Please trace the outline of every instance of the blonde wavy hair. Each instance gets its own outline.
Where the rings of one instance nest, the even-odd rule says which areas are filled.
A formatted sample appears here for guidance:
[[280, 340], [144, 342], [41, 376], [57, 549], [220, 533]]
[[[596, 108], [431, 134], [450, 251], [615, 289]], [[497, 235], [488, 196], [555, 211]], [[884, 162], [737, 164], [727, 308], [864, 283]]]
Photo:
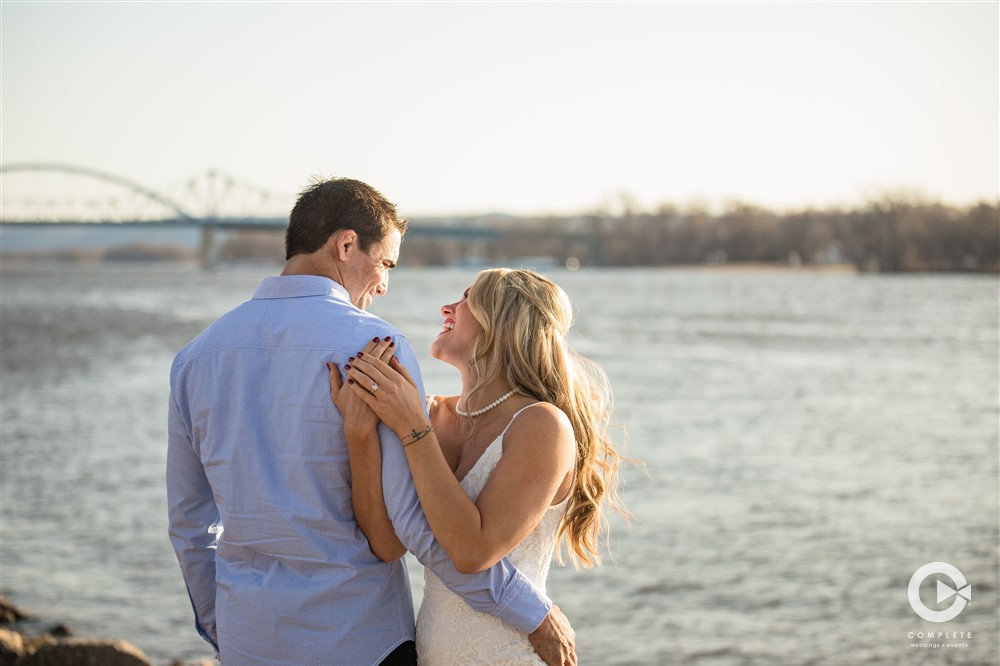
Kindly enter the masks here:
[[563, 563], [563, 545], [567, 546], [574, 565], [588, 568], [600, 563], [600, 537], [608, 534], [607, 507], [615, 509], [628, 519], [630, 515], [621, 500], [618, 489], [620, 463], [629, 460], [621, 455], [608, 437], [613, 396], [606, 375], [598, 365], [577, 354], [565, 340], [573, 319], [572, 305], [566, 293], [556, 284], [533, 271], [499, 268], [481, 271], [468, 294], [468, 308], [484, 331], [475, 342], [470, 363], [476, 382], [469, 395], [473, 395], [501, 376], [520, 394], [553, 404], [567, 415], [572, 425], [576, 443], [575, 478], [558, 533], [559, 544], [558, 561]]

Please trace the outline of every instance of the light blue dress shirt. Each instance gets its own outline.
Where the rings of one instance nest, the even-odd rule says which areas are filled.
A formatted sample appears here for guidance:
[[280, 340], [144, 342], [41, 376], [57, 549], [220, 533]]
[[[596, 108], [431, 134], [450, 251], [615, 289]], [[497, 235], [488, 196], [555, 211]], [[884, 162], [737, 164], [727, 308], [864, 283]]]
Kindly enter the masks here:
[[[330, 400], [327, 361], [341, 366], [371, 339], [391, 335], [396, 342], [396, 355], [423, 389], [413, 351], [398, 329], [352, 305], [347, 291], [333, 280], [316, 276], [265, 277], [252, 299], [222, 317], [179, 352], [171, 369], [167, 474], [170, 534], [192, 602], [198, 632], [217, 649], [225, 666], [248, 664], [289, 665], [338, 664], [367, 666], [378, 663], [402, 642], [415, 638], [412, 602], [404, 562], [384, 563], [372, 554], [352, 512], [350, 468], [342, 418]], [[538, 626], [552, 605], [506, 559], [481, 574], [459, 575], [432, 535], [420, 507], [400, 441], [390, 429], [381, 424], [384, 496], [395, 530], [406, 547], [473, 608], [497, 616], [528, 634]]]

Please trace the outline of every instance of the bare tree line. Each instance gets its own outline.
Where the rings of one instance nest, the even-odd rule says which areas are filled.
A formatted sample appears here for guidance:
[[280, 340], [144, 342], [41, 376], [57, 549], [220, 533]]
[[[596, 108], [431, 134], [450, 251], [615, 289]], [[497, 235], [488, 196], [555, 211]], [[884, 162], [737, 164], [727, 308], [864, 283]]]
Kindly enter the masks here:
[[[861, 270], [883, 272], [938, 271], [1000, 272], [1000, 218], [996, 202], [961, 207], [894, 196], [886, 196], [853, 209], [813, 209], [780, 213], [749, 204], [731, 204], [721, 212], [711, 213], [706, 208], [665, 205], [654, 211], [625, 210], [617, 215], [598, 213], [578, 216], [522, 217], [498, 216], [413, 220], [412, 224], [483, 231], [493, 236], [444, 238], [411, 233], [404, 242], [407, 265], [451, 265], [469, 260], [498, 265], [527, 257], [551, 259], [554, 263], [577, 262], [583, 266], [663, 266], [736, 263], [765, 263], [798, 265], [851, 264]], [[280, 233], [250, 232], [231, 236], [220, 247], [220, 260], [282, 258]]]

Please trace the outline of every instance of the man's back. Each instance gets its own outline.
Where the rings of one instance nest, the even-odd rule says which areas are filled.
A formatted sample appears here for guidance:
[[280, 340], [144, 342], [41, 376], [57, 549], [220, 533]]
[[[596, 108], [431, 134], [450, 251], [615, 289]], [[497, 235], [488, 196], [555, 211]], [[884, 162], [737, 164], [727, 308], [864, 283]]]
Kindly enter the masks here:
[[[223, 659], [242, 664], [376, 663], [401, 642], [413, 638], [412, 604], [402, 561], [387, 564], [374, 557], [356, 524], [351, 506], [349, 460], [340, 417], [329, 400], [327, 361], [340, 365], [375, 336], [393, 335], [401, 361], [416, 371], [409, 347], [393, 327], [351, 305], [345, 291], [329, 279], [312, 276], [265, 278], [253, 299], [223, 317], [180, 352], [173, 366], [168, 477], [171, 511], [171, 535], [185, 571], [201, 632], [218, 641]], [[218, 536], [217, 554], [210, 563], [203, 545]], [[212, 576], [218, 584], [215, 599], [206, 598]]]

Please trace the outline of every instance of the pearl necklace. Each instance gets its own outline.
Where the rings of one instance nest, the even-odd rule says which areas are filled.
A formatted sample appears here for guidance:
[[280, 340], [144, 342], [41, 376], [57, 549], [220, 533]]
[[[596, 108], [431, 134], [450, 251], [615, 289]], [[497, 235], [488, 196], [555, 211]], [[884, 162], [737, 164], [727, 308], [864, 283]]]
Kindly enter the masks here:
[[516, 390], [511, 390], [496, 400], [485, 407], [470, 413], [462, 410], [456, 402], [455, 410], [458, 415], [465, 417], [477, 417], [487, 412], [496, 407], [516, 393]]

